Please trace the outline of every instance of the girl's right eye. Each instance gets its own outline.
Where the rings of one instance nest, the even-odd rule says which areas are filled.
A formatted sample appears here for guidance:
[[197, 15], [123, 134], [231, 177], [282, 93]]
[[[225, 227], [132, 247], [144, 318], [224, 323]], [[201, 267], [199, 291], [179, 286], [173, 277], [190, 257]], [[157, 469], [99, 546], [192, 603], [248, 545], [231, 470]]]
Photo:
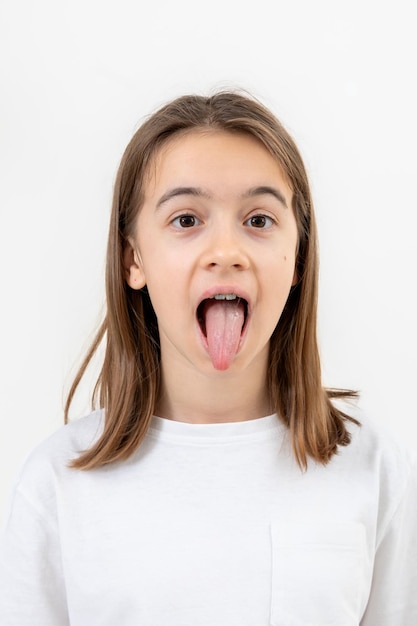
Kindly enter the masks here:
[[189, 214], [183, 214], [172, 220], [172, 225], [178, 228], [182, 229], [191, 228], [200, 224], [200, 220], [193, 215]]

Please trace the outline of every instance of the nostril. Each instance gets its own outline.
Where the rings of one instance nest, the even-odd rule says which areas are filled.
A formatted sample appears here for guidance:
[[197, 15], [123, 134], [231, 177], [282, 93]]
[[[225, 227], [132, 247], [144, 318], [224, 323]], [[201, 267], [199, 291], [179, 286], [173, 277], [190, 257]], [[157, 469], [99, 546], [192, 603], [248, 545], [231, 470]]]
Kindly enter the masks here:
[[249, 264], [243, 261], [239, 262], [233, 262], [228, 260], [224, 258], [214, 261], [210, 261], [207, 265], [207, 267], [215, 269], [216, 268], [220, 268], [224, 267], [233, 268], [238, 270], [245, 269], [248, 265]]
[[241, 246], [231, 242], [227, 242], [219, 237], [216, 241], [206, 249], [202, 256], [202, 261], [206, 267], [211, 269], [228, 267], [226, 268], [244, 269], [249, 266], [249, 261], [245, 250]]

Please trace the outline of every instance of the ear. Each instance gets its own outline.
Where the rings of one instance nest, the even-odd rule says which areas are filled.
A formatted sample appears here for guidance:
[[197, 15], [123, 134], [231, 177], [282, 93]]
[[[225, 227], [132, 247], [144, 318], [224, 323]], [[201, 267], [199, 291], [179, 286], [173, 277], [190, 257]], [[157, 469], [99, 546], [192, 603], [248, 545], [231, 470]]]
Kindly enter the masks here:
[[123, 260], [125, 277], [126, 281], [131, 288], [138, 290], [144, 287], [146, 283], [142, 260], [139, 253], [129, 238], [126, 242], [126, 245], [123, 254]]

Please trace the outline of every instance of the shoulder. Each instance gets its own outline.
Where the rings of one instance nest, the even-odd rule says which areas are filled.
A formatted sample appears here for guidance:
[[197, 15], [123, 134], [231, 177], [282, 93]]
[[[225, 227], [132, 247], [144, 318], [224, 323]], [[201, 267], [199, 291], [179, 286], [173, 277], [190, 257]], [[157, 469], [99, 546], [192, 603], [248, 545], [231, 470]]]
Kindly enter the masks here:
[[355, 426], [351, 428], [352, 440], [352, 448], [355, 453], [372, 462], [382, 466], [389, 466], [394, 471], [408, 473], [415, 466], [417, 457], [416, 450], [409, 446], [394, 428], [379, 422], [376, 417], [368, 414], [359, 409], [355, 409], [352, 416], [359, 421], [359, 426]]
[[415, 481], [417, 472], [417, 455], [415, 450], [405, 442], [395, 430], [381, 423], [377, 419], [358, 408], [344, 407], [344, 412], [357, 419], [360, 425], [350, 424], [348, 428], [351, 434], [351, 442], [349, 446], [340, 449], [335, 462], [347, 468], [351, 475], [363, 480], [365, 485], [371, 481], [379, 495], [379, 502], [381, 506], [393, 512], [408, 492], [411, 484]]
[[49, 485], [56, 482], [56, 478], [74, 471], [69, 468], [70, 462], [95, 442], [102, 432], [104, 420], [104, 412], [99, 410], [66, 425], [61, 427], [36, 446], [29, 454], [23, 462], [15, 480], [15, 489], [31, 494], [35, 494], [42, 490], [46, 491]]
[[26, 460], [26, 464], [37, 464], [43, 459], [50, 463], [59, 465], [62, 462], [68, 463], [77, 455], [92, 445], [97, 439], [102, 431], [104, 418], [103, 411], [99, 410], [93, 412], [86, 416], [59, 428], [36, 447], [28, 456]]
[[393, 464], [400, 469], [402, 467], [405, 471], [416, 463], [417, 449], [413, 449], [393, 426], [389, 426], [354, 402], [344, 401], [334, 401], [335, 406], [345, 414], [357, 421], [357, 424], [347, 421], [346, 426], [351, 436], [351, 443], [345, 448], [339, 448], [340, 454], [346, 452], [346, 456], [365, 462], [369, 459], [372, 463]]

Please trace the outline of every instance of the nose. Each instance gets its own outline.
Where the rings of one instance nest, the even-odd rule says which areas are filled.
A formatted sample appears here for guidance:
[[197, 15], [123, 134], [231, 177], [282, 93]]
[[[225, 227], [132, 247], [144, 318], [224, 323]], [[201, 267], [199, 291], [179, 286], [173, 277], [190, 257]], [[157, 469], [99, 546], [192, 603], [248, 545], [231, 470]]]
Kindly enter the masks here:
[[232, 268], [240, 270], [249, 268], [249, 261], [248, 252], [245, 247], [243, 239], [232, 226], [223, 223], [217, 228], [211, 231], [207, 238], [201, 260], [202, 265], [207, 269], [230, 269]]

